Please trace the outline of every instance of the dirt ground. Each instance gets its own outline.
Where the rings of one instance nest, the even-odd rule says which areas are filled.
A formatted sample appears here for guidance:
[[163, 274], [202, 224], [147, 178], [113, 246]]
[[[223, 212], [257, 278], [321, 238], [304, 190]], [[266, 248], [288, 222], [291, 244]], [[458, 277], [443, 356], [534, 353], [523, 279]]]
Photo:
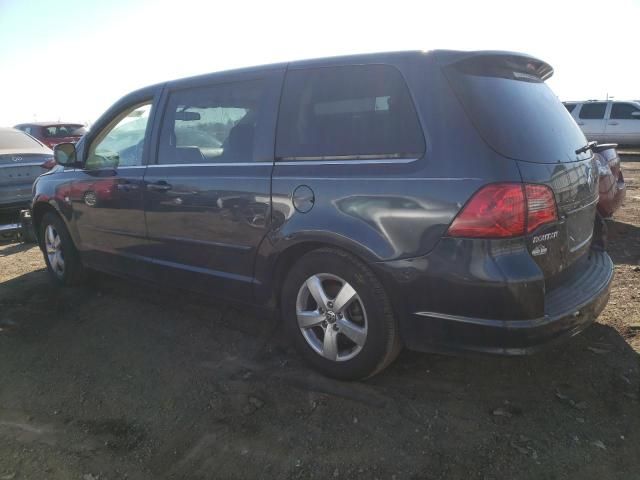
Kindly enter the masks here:
[[640, 160], [624, 162], [628, 188], [626, 203], [610, 224], [610, 252], [617, 269], [610, 303], [595, 326], [555, 349], [528, 358], [458, 358], [406, 352], [385, 372], [363, 383], [344, 383], [326, 379], [309, 371], [281, 339], [278, 325], [259, 314], [244, 312], [194, 296], [100, 275], [84, 288], [59, 290], [49, 284], [38, 248], [16, 244], [0, 245], [0, 480], [39, 479], [90, 480], [125, 479], [289, 478], [438, 479], [640, 479]]

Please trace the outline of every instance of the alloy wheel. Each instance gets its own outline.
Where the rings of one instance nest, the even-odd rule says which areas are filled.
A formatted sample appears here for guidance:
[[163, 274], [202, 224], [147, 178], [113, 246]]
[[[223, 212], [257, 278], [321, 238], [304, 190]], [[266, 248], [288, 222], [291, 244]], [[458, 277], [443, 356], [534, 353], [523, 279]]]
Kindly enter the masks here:
[[60, 278], [63, 278], [65, 265], [64, 260], [61, 242], [61, 237], [53, 225], [49, 224], [45, 230], [45, 247], [50, 267], [55, 274]]
[[299, 290], [296, 303], [296, 311], [298, 326], [308, 345], [317, 353], [328, 360], [340, 362], [352, 359], [360, 352], [365, 344], [367, 336], [367, 316], [363, 302], [355, 290], [347, 281], [333, 274], [322, 273], [313, 275], [306, 280]]

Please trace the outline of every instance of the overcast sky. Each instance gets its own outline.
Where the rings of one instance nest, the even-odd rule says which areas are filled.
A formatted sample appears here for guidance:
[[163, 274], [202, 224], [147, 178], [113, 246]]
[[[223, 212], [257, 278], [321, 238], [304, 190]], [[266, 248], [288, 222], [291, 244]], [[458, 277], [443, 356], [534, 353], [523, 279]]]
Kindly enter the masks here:
[[314, 57], [367, 52], [413, 49], [494, 49], [520, 51], [535, 55], [551, 64], [556, 71], [549, 83], [561, 100], [603, 98], [607, 95], [622, 99], [640, 99], [640, 0], [577, 1], [573, 2], [538, 0], [532, 2], [391, 0], [383, 1], [281, 1], [109, 0], [101, 1], [81, 0], [0, 0], [0, 127], [33, 120], [54, 120], [92, 122], [120, 96], [139, 87], [179, 77], [243, 66]]

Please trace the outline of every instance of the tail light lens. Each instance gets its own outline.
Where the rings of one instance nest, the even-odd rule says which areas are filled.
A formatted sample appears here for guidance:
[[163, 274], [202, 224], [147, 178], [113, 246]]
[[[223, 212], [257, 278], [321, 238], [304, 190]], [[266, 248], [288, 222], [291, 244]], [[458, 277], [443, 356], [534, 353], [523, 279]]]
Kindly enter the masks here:
[[477, 191], [454, 220], [448, 230], [448, 235], [455, 237], [488, 238], [504, 238], [520, 236], [533, 231], [540, 226], [557, 220], [557, 214], [554, 196], [550, 188], [543, 185], [537, 185], [514, 183], [489, 184]]
[[539, 185], [525, 184], [525, 191], [527, 202], [527, 233], [530, 233], [539, 227], [545, 224], [557, 221], [557, 212], [554, 194], [550, 188], [544, 185]]

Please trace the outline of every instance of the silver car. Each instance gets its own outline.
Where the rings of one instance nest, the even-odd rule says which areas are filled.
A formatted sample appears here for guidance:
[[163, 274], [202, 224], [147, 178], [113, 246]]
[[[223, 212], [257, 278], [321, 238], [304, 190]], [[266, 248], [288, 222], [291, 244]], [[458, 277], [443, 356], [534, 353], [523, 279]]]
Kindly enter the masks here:
[[564, 102], [565, 106], [583, 131], [588, 140], [594, 140], [600, 143], [616, 143], [622, 146], [640, 146], [640, 101], [621, 101], [617, 100], [601, 101], [592, 100], [583, 102]]
[[0, 128], [0, 213], [16, 213], [22, 208], [28, 208], [31, 197], [31, 188], [35, 178], [55, 165], [52, 150], [24, 132], [11, 128]]

